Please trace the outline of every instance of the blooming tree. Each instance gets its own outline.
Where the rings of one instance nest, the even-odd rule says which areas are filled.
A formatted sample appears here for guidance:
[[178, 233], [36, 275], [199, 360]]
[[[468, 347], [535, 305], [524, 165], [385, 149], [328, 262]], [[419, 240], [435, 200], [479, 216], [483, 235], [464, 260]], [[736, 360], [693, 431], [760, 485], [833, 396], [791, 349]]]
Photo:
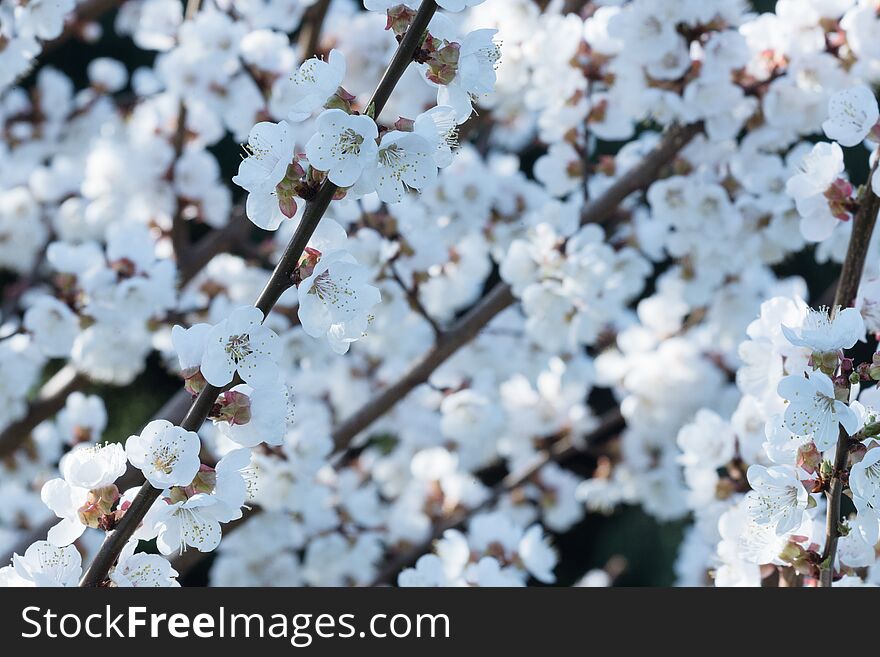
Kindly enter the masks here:
[[[617, 0], [289, 0], [266, 2], [148, 0], [0, 2], [0, 123], [4, 127], [0, 187], [0, 373], [1, 584], [7, 586], [174, 586], [199, 583], [192, 566], [204, 561], [210, 585], [513, 586], [566, 583], [558, 539], [593, 516], [639, 506], [652, 521], [685, 527], [674, 568], [678, 584], [820, 586], [880, 584], [876, 552], [880, 537], [880, 247], [873, 231], [880, 204], [880, 72], [880, 17], [874, 0], [687, 1]], [[108, 39], [143, 58], [91, 57], [84, 71], [63, 73], [58, 54]], [[165, 405], [119, 416], [120, 399], [154, 400], [169, 390]], [[582, 585], [609, 585], [625, 566], [583, 572]]]

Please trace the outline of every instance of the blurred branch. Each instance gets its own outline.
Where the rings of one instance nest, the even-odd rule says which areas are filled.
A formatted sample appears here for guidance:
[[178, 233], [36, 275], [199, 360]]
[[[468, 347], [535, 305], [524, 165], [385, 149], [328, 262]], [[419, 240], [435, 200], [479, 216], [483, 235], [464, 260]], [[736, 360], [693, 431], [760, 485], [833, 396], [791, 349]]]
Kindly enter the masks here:
[[302, 62], [313, 57], [318, 53], [322, 28], [330, 4], [330, 0], [319, 0], [307, 10], [303, 19], [298, 41]]
[[[176, 209], [172, 219], [172, 224], [170, 236], [174, 253], [178, 260], [187, 252], [190, 246], [189, 228], [188, 223], [184, 215], [185, 204], [179, 196], [175, 194], [177, 198]], [[172, 139], [172, 146], [174, 153], [172, 161], [170, 174], [173, 180], [175, 166], [183, 154], [186, 141], [187, 106], [182, 97], [178, 104], [177, 122], [175, 132]], [[200, 8], [201, 0], [187, 0], [184, 16], [184, 22], [194, 19]]]
[[601, 416], [599, 425], [582, 440], [583, 447], [578, 446], [567, 436], [558, 439], [547, 448], [536, 455], [532, 462], [519, 471], [510, 473], [500, 482], [492, 488], [490, 495], [480, 504], [470, 509], [460, 508], [448, 517], [435, 524], [429, 538], [422, 542], [404, 551], [389, 562], [370, 585], [377, 586], [393, 583], [394, 578], [401, 570], [414, 564], [420, 556], [431, 551], [434, 542], [440, 538], [445, 531], [461, 526], [471, 517], [494, 506], [503, 496], [519, 488], [530, 481], [544, 466], [551, 462], [563, 462], [580, 452], [584, 448], [606, 440], [624, 429], [625, 423], [619, 409], [614, 409]]
[[448, 330], [441, 333], [436, 345], [399, 380], [366, 403], [363, 407], [348, 418], [333, 432], [332, 436], [336, 450], [345, 450], [356, 436], [389, 410], [399, 401], [420, 384], [426, 382], [432, 373], [460, 348], [467, 344], [497, 315], [516, 301], [509, 286], [500, 282], [477, 304]]
[[28, 406], [27, 412], [23, 418], [7, 426], [0, 434], [0, 459], [13, 453], [30, 434], [34, 428], [42, 422], [52, 417], [63, 408], [67, 398], [71, 393], [84, 389], [89, 383], [88, 378], [77, 372], [73, 366], [67, 364], [46, 382], [39, 391], [36, 398]]
[[404, 293], [411, 308], [426, 320], [433, 330], [436, 340], [441, 337], [442, 331], [437, 323], [423, 305], [420, 299], [416, 288], [410, 288], [403, 280], [397, 271], [393, 261], [388, 261], [388, 269], [392, 278]]
[[675, 156], [703, 130], [702, 121], [681, 126], [674, 125], [668, 129], [659, 142], [638, 164], [627, 170], [602, 194], [585, 205], [583, 209], [581, 223], [603, 223], [610, 219], [620, 204], [629, 194], [646, 188], [657, 179], [659, 173], [664, 166], [671, 163]]

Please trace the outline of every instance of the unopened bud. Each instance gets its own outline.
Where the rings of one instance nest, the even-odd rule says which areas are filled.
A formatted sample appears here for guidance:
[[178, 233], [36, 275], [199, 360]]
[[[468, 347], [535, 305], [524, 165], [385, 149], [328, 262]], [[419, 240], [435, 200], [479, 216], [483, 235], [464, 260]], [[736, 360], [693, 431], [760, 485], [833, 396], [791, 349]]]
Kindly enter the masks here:
[[89, 491], [86, 502], [83, 506], [78, 509], [78, 516], [81, 522], [86, 525], [93, 528], [98, 528], [104, 515], [110, 514], [113, 506], [119, 498], [119, 492], [116, 486], [112, 485]]
[[420, 57], [428, 67], [426, 75], [429, 80], [441, 85], [448, 85], [454, 80], [457, 74], [460, 55], [460, 43], [446, 43], [429, 35], [423, 46]]
[[294, 285], [299, 286], [303, 280], [311, 276], [322, 255], [322, 253], [316, 249], [310, 247], [306, 247], [293, 274], [293, 279]]
[[169, 488], [168, 495], [165, 499], [167, 503], [172, 504], [180, 502], [185, 502], [188, 498], [186, 491], [183, 487], [177, 486]]
[[249, 396], [239, 391], [230, 390], [219, 395], [217, 400], [211, 413], [211, 419], [218, 422], [223, 421], [228, 422], [231, 426], [247, 424], [251, 419], [251, 404]]
[[406, 132], [414, 132], [414, 120], [401, 117], [395, 122], [394, 126], [395, 130]]
[[207, 385], [207, 381], [201, 373], [199, 367], [185, 369], [183, 373], [185, 384], [185, 390], [194, 396], [198, 395]]
[[387, 9], [387, 21], [385, 29], [393, 31], [395, 35], [402, 36], [408, 29], [416, 15], [415, 11], [405, 5], [401, 4]]
[[353, 113], [352, 105], [357, 98], [340, 86], [335, 93], [327, 101], [324, 106], [325, 109], [340, 109], [349, 114]]
[[843, 179], [838, 178], [832, 183], [825, 192], [825, 197], [832, 215], [836, 218], [842, 221], [848, 221], [851, 217], [856, 208], [854, 207], [855, 201], [852, 197], [853, 189], [851, 183]]
[[806, 551], [799, 544], [792, 542], [788, 542], [778, 556], [780, 560], [790, 564], [793, 564], [803, 559], [806, 555]]
[[821, 466], [822, 462], [822, 458], [821, 454], [813, 442], [808, 443], [798, 447], [796, 463], [798, 467], [811, 474], [816, 472]]
[[813, 368], [817, 369], [830, 376], [836, 371], [839, 363], [839, 357], [838, 352], [813, 352], [811, 356], [811, 363]]
[[[855, 443], [849, 450], [848, 454], [847, 467], [850, 468], [854, 465], [862, 460], [867, 452], [867, 448], [861, 443]], [[874, 423], [871, 427], [872, 435], [876, 435], [876, 433], [880, 433], [880, 424]], [[865, 431], [868, 431], [869, 427], [865, 426]]]
[[216, 489], [216, 473], [214, 469], [204, 464], [201, 464], [199, 471], [186, 491], [187, 495], [190, 496], [201, 493], [211, 494]]

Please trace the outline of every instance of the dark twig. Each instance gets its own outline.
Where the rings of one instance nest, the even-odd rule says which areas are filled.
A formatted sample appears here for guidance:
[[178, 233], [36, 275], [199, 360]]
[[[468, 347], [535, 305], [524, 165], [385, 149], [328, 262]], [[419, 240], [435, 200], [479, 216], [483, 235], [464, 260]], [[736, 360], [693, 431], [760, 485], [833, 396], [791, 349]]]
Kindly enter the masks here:
[[42, 422], [50, 418], [63, 408], [67, 398], [72, 392], [83, 390], [88, 384], [88, 378], [78, 373], [72, 365], [67, 365], [50, 378], [41, 388], [36, 399], [30, 402], [25, 417], [9, 425], [0, 432], [0, 459], [13, 453], [30, 434], [34, 428]]
[[409, 287], [401, 277], [397, 271], [393, 261], [388, 262], [388, 270], [392, 278], [404, 293], [411, 308], [426, 320], [433, 330], [436, 341], [442, 337], [442, 331], [440, 327], [424, 306], [419, 297], [417, 289]]
[[[872, 192], [870, 181], [878, 166], [875, 162], [859, 201], [859, 207], [853, 220], [852, 232], [831, 311], [833, 317], [838, 308], [852, 306], [857, 295], [880, 204], [880, 199]], [[820, 586], [830, 587], [833, 579], [834, 563], [838, 545], [842, 495], [844, 487], [843, 478], [845, 474], [848, 455], [849, 436], [841, 425], [836, 447], [831, 479], [827, 493], [826, 538], [820, 570]]]
[[303, 19], [298, 41], [301, 57], [303, 61], [315, 56], [319, 50], [320, 38], [323, 24], [329, 8], [330, 0], [319, 0], [308, 9]]
[[[255, 304], [266, 317], [280, 297], [293, 283], [293, 272], [308, 242], [338, 189], [327, 179], [313, 200], [307, 204], [301, 221], [270, 278]], [[80, 585], [86, 587], [98, 586], [104, 581], [123, 548], [161, 492], [149, 485], [144, 484], [115, 529], [108, 532], [104, 542], [83, 577]], [[437, 7], [435, 0], [424, 0], [410, 27], [404, 36], [369, 105], [375, 117], [380, 114], [397, 83], [410, 63], [421, 44], [425, 29], [436, 11]], [[197, 431], [205, 420], [222, 389], [208, 384], [195, 400], [180, 425], [184, 430]]]

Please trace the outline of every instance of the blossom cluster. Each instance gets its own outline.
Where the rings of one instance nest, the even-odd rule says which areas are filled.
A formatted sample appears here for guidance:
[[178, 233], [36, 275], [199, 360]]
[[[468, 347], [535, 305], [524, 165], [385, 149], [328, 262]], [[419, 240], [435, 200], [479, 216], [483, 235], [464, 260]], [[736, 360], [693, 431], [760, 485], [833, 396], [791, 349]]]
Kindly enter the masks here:
[[[0, 585], [77, 586], [110, 531], [138, 519], [101, 585], [176, 586], [202, 558], [210, 585], [516, 586], [565, 582], [554, 540], [585, 520], [638, 504], [654, 521], [687, 524], [675, 567], [678, 583], [727, 585], [879, 583], [875, 548], [880, 540], [880, 354], [880, 244], [855, 226], [878, 207], [880, 17], [873, 0], [780, 0], [763, 14], [743, 0], [538, 2], [531, 0], [290, 0], [267, 2], [127, 0], [112, 15], [112, 37], [147, 55], [142, 66], [106, 57], [92, 58], [81, 81], [44, 62], [40, 50], [104, 38], [71, 2], [0, 3], [0, 172], [0, 265], [4, 278], [0, 328], [0, 553]], [[852, 267], [852, 248], [864, 248], [852, 299], [824, 295], [816, 275]], [[155, 386], [171, 400], [120, 422], [118, 395]], [[427, 8], [432, 12], [400, 71], [393, 62]], [[836, 550], [825, 534], [828, 504], [842, 499]], [[611, 583], [614, 574], [585, 568], [583, 583]], [[390, 96], [375, 93], [394, 77]]]

